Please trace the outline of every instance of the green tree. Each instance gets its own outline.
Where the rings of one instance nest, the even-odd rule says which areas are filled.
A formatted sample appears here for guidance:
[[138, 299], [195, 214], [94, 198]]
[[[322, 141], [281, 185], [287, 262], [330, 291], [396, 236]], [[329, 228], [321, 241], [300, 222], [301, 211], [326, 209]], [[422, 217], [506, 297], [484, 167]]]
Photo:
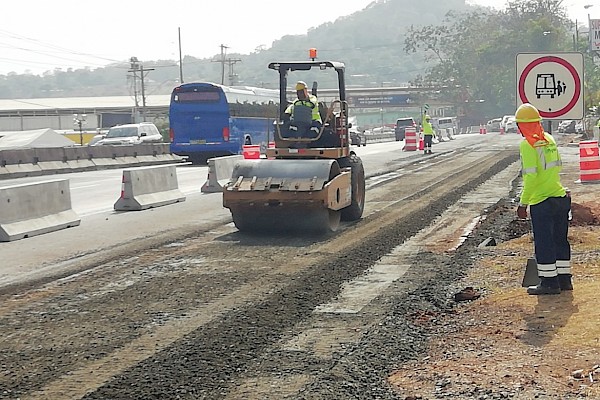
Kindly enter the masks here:
[[[437, 60], [436, 64], [428, 69], [424, 76], [418, 77], [420, 81], [455, 88], [447, 92], [447, 96], [452, 97], [458, 108], [465, 111], [467, 119], [480, 120], [514, 112], [516, 101], [516, 54], [523, 52], [542, 52], [567, 51], [571, 45], [570, 30], [572, 23], [567, 19], [561, 0], [519, 0], [508, 3], [507, 9], [501, 11], [482, 9], [465, 13], [449, 12], [443, 24], [438, 26], [433, 25], [410, 29], [404, 44], [404, 50], [408, 53], [425, 53], [429, 60]], [[476, 108], [467, 107], [482, 100], [486, 100]]]

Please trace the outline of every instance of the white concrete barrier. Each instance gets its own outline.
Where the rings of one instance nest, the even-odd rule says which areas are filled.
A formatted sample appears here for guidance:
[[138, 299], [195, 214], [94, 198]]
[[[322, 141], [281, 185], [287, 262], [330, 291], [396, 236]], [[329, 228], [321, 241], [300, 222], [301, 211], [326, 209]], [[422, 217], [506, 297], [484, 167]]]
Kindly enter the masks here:
[[224, 185], [230, 180], [233, 170], [233, 168], [236, 162], [243, 159], [243, 155], [232, 155], [234, 156], [229, 156], [213, 158], [207, 160], [208, 166], [208, 173], [207, 180], [201, 188], [201, 192], [206, 193], [211, 193], [222, 192]]
[[185, 201], [185, 197], [178, 187], [177, 174], [175, 165], [166, 165], [162, 166], [156, 166], [132, 168], [123, 170], [121, 195], [114, 205], [114, 209], [118, 211], [137, 211], [166, 205], [178, 202]]
[[71, 207], [69, 180], [52, 180], [36, 183], [0, 187], [0, 241], [10, 241], [29, 237], [79, 225], [81, 220]]

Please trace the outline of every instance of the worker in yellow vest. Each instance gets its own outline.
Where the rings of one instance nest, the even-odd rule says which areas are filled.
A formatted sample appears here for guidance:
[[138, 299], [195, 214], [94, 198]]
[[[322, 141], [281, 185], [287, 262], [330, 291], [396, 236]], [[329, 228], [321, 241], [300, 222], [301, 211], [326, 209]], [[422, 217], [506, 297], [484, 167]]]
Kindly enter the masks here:
[[550, 134], [544, 132], [539, 112], [532, 104], [526, 103], [518, 107], [515, 117], [520, 133], [525, 137], [520, 144], [520, 156], [522, 168], [523, 187], [517, 212], [519, 218], [526, 219], [528, 205], [530, 210], [538, 274], [541, 282], [536, 286], [528, 286], [527, 293], [533, 295], [559, 294], [563, 290], [573, 290], [571, 267], [571, 248], [568, 239], [568, 223], [571, 200], [561, 183], [559, 174], [562, 167], [562, 163], [555, 140]]
[[319, 110], [317, 97], [308, 93], [308, 87], [306, 83], [299, 80], [296, 84], [297, 99], [285, 109], [285, 113], [290, 120], [289, 130], [296, 132], [298, 137], [306, 137], [309, 132], [315, 137], [319, 134], [322, 124], [321, 118]]
[[422, 120], [422, 129], [424, 141], [424, 154], [432, 154], [432, 150], [431, 150], [434, 131], [431, 121], [431, 117], [425, 113]]

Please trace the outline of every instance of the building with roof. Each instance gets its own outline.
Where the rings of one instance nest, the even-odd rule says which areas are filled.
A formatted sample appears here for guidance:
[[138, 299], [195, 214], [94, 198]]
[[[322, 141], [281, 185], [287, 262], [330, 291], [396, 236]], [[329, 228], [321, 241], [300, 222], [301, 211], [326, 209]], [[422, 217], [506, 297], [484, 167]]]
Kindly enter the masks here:
[[84, 119], [83, 129], [87, 131], [94, 131], [108, 128], [115, 125], [143, 121], [153, 121], [158, 118], [168, 118], [170, 95], [146, 95], [145, 108], [140, 105], [136, 106], [134, 97], [128, 96], [56, 98], [16, 99], [0, 99], [0, 131], [22, 131], [49, 128], [59, 131], [72, 131], [80, 129], [74, 118], [78, 116], [79, 120]]

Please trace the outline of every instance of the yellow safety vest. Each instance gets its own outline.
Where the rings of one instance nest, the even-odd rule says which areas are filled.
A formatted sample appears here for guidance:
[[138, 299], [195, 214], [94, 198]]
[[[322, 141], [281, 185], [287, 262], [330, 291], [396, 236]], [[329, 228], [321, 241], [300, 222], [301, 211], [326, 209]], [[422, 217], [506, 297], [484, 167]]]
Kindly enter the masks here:
[[527, 140], [523, 140], [520, 144], [520, 156], [522, 167], [523, 189], [520, 198], [520, 204], [525, 205], [534, 205], [540, 203], [550, 197], [562, 197], [566, 195], [566, 192], [560, 181], [559, 173], [562, 168], [562, 163], [555, 140], [550, 134], [544, 132], [545, 141], [540, 141], [533, 147]]

